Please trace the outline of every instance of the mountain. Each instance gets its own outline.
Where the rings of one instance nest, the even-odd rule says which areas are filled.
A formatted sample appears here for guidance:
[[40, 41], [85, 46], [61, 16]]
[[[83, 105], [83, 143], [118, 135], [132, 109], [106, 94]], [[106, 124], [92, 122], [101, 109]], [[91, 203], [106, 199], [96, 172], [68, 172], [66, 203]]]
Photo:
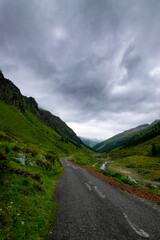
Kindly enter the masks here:
[[96, 139], [90, 139], [82, 137], [79, 137], [85, 145], [91, 148], [92, 148], [96, 145], [101, 142], [100, 140]]
[[79, 139], [72, 129], [68, 127], [66, 123], [62, 121], [59, 117], [53, 115], [48, 111], [39, 108], [37, 103], [34, 98], [30, 97], [23, 96], [20, 91], [10, 80], [6, 79], [0, 70], [0, 125], [1, 137], [7, 136], [9, 138], [22, 139], [26, 141], [30, 141], [33, 143], [49, 146], [53, 146], [57, 152], [58, 151], [66, 152], [70, 149], [82, 148], [83, 144], [80, 138]]
[[143, 143], [147, 141], [151, 140], [159, 136], [160, 134], [160, 121], [157, 121], [157, 120], [152, 123], [151, 124], [148, 128], [140, 132], [136, 135], [134, 136], [122, 146], [125, 147], [129, 147], [133, 146], [132, 147]]
[[133, 128], [129, 130], [125, 131], [110, 138], [100, 143], [93, 147], [93, 149], [99, 152], [103, 152], [111, 150], [126, 144], [130, 141], [138, 136], [142, 133], [146, 131], [145, 130], [149, 128], [151, 126], [148, 124], [143, 124], [145, 125], [141, 125], [135, 128]]
[[158, 123], [159, 121], [160, 123], [160, 119], [157, 119], [150, 124], [150, 125], [154, 125]]

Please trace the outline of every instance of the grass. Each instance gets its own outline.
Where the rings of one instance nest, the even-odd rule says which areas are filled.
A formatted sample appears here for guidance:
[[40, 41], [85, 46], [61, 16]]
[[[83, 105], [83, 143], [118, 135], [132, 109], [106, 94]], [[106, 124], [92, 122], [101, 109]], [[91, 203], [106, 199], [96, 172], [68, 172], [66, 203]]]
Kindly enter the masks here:
[[119, 148], [115, 149], [101, 155], [102, 157], [107, 159], [111, 161], [110, 164], [109, 169], [113, 171], [118, 170], [123, 172], [125, 171], [129, 171], [132, 177], [134, 178], [143, 184], [155, 184], [160, 187], [160, 152], [159, 154], [158, 152], [156, 156], [153, 156], [152, 148], [154, 143], [158, 150], [159, 148], [160, 136], [158, 136], [154, 138], [138, 145], [133, 147], [129, 147]]
[[89, 167], [94, 167], [92, 166], [96, 167], [95, 166], [99, 167], [103, 162], [103, 160], [96, 160], [98, 159], [94, 156], [90, 154], [86, 154], [86, 153], [84, 154], [79, 154], [72, 158], [71, 160], [80, 165], [83, 165]]
[[[83, 153], [85, 151], [92, 152], [84, 147], [79, 147], [73, 144], [69, 141], [64, 141], [62, 137], [53, 129], [48, 127], [42, 122], [37, 117], [27, 110], [23, 114], [16, 109], [15, 107], [0, 101], [0, 240], [7, 240], [11, 239], [20, 240], [24, 239], [27, 240], [36, 240], [49, 239], [51, 227], [56, 217], [57, 205], [54, 194], [56, 187], [56, 180], [58, 176], [62, 175], [64, 171], [59, 159], [60, 157]], [[25, 166], [21, 164], [25, 162]], [[63, 125], [61, 130], [63, 131]]]
[[[102, 155], [98, 154], [97, 156], [92, 157], [88, 155], [79, 155], [72, 158], [71, 160], [76, 163], [93, 169], [121, 183], [121, 184], [125, 184], [149, 191], [149, 192], [154, 193], [160, 194], [160, 193], [159, 189], [152, 189], [147, 186], [142, 185], [142, 184], [144, 180], [144, 176], [142, 175], [146, 175], [146, 179], [149, 184], [149, 178], [150, 180], [152, 175], [152, 180], [159, 182], [160, 174], [159, 168], [160, 162], [158, 157], [156, 160], [157, 161], [155, 164], [155, 158], [140, 156], [138, 159], [138, 156], [129, 157], [122, 159], [117, 160], [115, 161], [111, 161], [108, 166], [107, 164], [106, 170], [101, 170], [100, 167], [103, 162], [105, 162], [105, 160], [100, 160]], [[125, 170], [129, 169], [130, 170], [132, 168], [137, 171], [141, 174], [141, 181], [136, 184], [127, 177], [125, 173], [121, 172], [121, 170]], [[138, 160], [141, 158], [140, 162]], [[127, 175], [129, 175], [128, 172]], [[150, 183], [152, 183], [151, 180]]]
[[[48, 163], [50, 163], [46, 169], [47, 162], [44, 164], [40, 158], [40, 154], [44, 153], [45, 149], [33, 152], [33, 150], [26, 153], [26, 149], [24, 149], [24, 145], [19, 148], [18, 151], [26, 155], [26, 165], [21, 165], [16, 157], [18, 154], [14, 144], [5, 142], [0, 144], [0, 151], [2, 155], [0, 161], [0, 235], [0, 239], [13, 239], [18, 240], [22, 239], [31, 240], [49, 239], [51, 227], [56, 217], [57, 205], [55, 198], [54, 192], [56, 188], [56, 180], [59, 175], [63, 174], [63, 168], [56, 156], [46, 153], [46, 157]], [[28, 165], [30, 161], [35, 161], [37, 165], [33, 166]]]
[[110, 162], [111, 166], [121, 167], [135, 172], [139, 174], [140, 177], [146, 179], [144, 180], [148, 180], [160, 182], [160, 158], [156, 157], [140, 156], [130, 156], [114, 161]]
[[112, 171], [108, 170], [106, 171], [102, 170], [98, 170], [98, 171], [107, 176], [112, 178], [117, 181], [123, 184], [126, 184], [131, 186], [135, 186], [135, 184], [123, 174], [117, 171]]
[[118, 181], [123, 184], [127, 184], [133, 186], [134, 186], [133, 182], [128, 179], [125, 175], [117, 171], [111, 171], [109, 170], [105, 171], [100, 169], [101, 164], [105, 161], [101, 160], [100, 160], [95, 157], [95, 156], [93, 157], [89, 155], [83, 154], [85, 155], [79, 155], [72, 158], [71, 160], [76, 163], [80, 165], [82, 165], [93, 169], [97, 171], [102, 173], [103, 174], [112, 178], [117, 181]]
[[155, 144], [157, 146], [159, 146], [160, 140], [160, 136], [158, 136], [154, 138], [138, 145], [137, 146], [129, 147], [125, 147], [123, 148], [121, 147], [102, 154], [103, 157], [109, 157], [109, 158], [114, 160], [119, 158], [123, 158], [125, 157], [137, 155], [138, 156], [142, 156], [140, 155], [147, 156], [152, 156], [152, 145]]
[[47, 149], [51, 149], [55, 154], [59, 154], [60, 156], [73, 155], [74, 152], [78, 153], [86, 151], [86, 149], [81, 149], [70, 142], [64, 142], [59, 134], [51, 128], [48, 127], [44, 124], [35, 116], [30, 112], [26, 110], [24, 115], [20, 112], [14, 107], [10, 105], [3, 103], [5, 102], [0, 101], [0, 139], [10, 141], [17, 141], [20, 143], [25, 143], [29, 145], [33, 144], [33, 145], [38, 147], [36, 148], [42, 147], [42, 146]]

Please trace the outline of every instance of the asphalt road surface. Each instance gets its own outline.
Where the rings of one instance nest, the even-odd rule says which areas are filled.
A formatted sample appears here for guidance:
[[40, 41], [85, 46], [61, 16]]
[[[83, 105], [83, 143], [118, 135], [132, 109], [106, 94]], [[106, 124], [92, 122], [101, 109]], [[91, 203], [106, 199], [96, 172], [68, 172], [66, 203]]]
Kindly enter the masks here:
[[53, 233], [52, 240], [78, 240], [82, 239], [87, 240], [108, 240], [117, 239], [121, 240], [140, 239], [149, 239], [160, 240], [160, 211], [157, 207], [153, 206], [145, 200], [136, 197], [115, 188], [111, 186], [102, 180], [83, 169], [67, 161], [67, 157], [60, 160], [65, 168], [65, 175], [59, 178], [58, 182], [57, 195], [59, 206], [57, 219], [53, 227]]

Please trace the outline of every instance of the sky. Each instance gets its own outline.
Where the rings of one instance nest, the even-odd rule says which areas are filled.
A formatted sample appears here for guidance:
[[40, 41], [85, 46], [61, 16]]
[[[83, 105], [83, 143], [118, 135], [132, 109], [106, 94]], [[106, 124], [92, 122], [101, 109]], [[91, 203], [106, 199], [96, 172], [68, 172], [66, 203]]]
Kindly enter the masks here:
[[13, 0], [0, 0], [0, 68], [6, 77], [13, 81], [20, 89], [23, 95], [34, 97], [38, 103], [39, 107], [49, 110], [52, 114], [57, 115], [75, 131], [77, 135], [90, 138], [105, 139], [123, 131], [145, 123], [149, 123], [160, 118], [160, 26], [160, 0], [58, 0]]

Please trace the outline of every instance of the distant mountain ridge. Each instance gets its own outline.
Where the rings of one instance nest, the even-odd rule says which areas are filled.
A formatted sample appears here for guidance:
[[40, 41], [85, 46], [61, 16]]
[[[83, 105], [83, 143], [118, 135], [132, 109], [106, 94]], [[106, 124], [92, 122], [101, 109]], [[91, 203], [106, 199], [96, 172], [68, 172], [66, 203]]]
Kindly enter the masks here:
[[53, 129], [62, 137], [64, 141], [69, 141], [78, 146], [81, 146], [82, 142], [80, 138], [78, 138], [74, 131], [70, 128], [68, 127], [66, 123], [62, 121], [58, 116], [53, 115], [48, 111], [41, 109], [39, 109], [38, 105], [34, 98], [30, 97], [23, 96], [20, 91], [10, 80], [6, 79], [1, 71], [0, 72], [0, 100], [1, 100], [8, 104], [12, 105], [18, 109], [23, 115], [27, 109], [29, 111], [32, 113], [41, 120], [44, 124]]
[[92, 148], [96, 145], [101, 142], [100, 140], [96, 139], [92, 139], [86, 138], [79, 136], [79, 137], [85, 145], [91, 148]]
[[134, 128], [125, 131], [110, 138], [94, 146], [93, 149], [98, 152], [104, 152], [112, 150], [121, 146], [127, 146], [138, 143], [142, 137], [143, 135], [144, 140], [147, 139], [149, 140], [149, 134], [147, 135], [148, 137], [144, 137], [145, 132], [149, 129], [151, 129], [152, 133], [152, 134], [150, 132], [150, 136], [151, 138], [153, 133], [154, 136], [156, 136], [159, 134], [159, 130], [157, 133], [154, 126], [159, 123], [159, 120], [155, 120], [154, 122], [149, 125], [150, 124], [144, 124]]

